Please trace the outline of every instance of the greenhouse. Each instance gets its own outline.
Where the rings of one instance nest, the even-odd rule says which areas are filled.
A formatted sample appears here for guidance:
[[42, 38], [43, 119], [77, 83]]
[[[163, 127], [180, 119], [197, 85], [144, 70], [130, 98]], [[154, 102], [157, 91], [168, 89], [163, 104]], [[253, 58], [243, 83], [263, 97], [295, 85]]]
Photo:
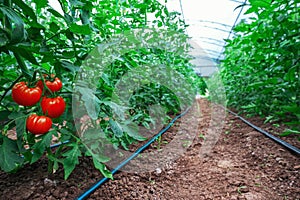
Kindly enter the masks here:
[[7, 200], [131, 199], [161, 199], [206, 200], [210, 199], [263, 200], [300, 200], [300, 134], [300, 2], [296, 0], [213, 0], [209, 1], [191, 0], [0, 0], [0, 199]]

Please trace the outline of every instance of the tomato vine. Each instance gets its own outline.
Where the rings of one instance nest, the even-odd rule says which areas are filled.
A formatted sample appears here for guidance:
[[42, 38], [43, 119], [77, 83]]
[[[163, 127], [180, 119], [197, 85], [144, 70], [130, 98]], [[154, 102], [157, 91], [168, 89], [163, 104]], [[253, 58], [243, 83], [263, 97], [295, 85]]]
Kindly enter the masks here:
[[[108, 0], [77, 0], [73, 1], [59, 0], [63, 13], [58, 12], [48, 5], [48, 1], [32, 0], [3, 0], [0, 5], [0, 79], [0, 125], [4, 127], [0, 136], [0, 169], [9, 172], [14, 172], [27, 163], [31, 164], [37, 161], [44, 155], [48, 158], [50, 172], [55, 172], [62, 166], [65, 172], [65, 178], [67, 179], [78, 163], [81, 156], [91, 156], [95, 166], [107, 177], [113, 178], [105, 165], [107, 159], [99, 160], [90, 152], [86, 150], [75, 127], [76, 119], [72, 115], [72, 97], [74, 82], [82, 64], [96, 45], [106, 42], [115, 35], [125, 31], [150, 27], [167, 29], [176, 32], [184, 41], [179, 41], [173, 52], [167, 52], [160, 49], [146, 49], [134, 50], [125, 54], [117, 61], [111, 64], [111, 70], [107, 75], [106, 79], [100, 79], [96, 98], [99, 100], [95, 106], [99, 113], [90, 113], [92, 118], [109, 120], [102, 120], [99, 126], [105, 130], [110, 142], [119, 147], [126, 149], [128, 145], [143, 138], [120, 129], [120, 124], [113, 119], [112, 109], [123, 109], [121, 105], [108, 103], [117, 82], [128, 70], [144, 63], [150, 63], [154, 61], [168, 65], [181, 74], [193, 86], [194, 92], [205, 93], [205, 83], [193, 71], [189, 62], [190, 58], [187, 52], [187, 48], [182, 45], [188, 40], [185, 32], [186, 24], [180, 18], [176, 12], [169, 12], [164, 5], [155, 0], [146, 0], [142, 2], [137, 0], [122, 1]], [[146, 108], [139, 104], [143, 101], [139, 97], [144, 96], [146, 102], [153, 104], [160, 102], [169, 114], [178, 113], [178, 103], [175, 95], [160, 85], [148, 84], [137, 91], [132, 99], [133, 109], [131, 113], [136, 120], [147, 127], [151, 122], [151, 116], [145, 112]], [[46, 96], [39, 99], [39, 103], [21, 106], [14, 102], [11, 93], [12, 87], [19, 82], [28, 82], [32, 87], [37, 86], [43, 90], [42, 96]], [[26, 119], [34, 113], [51, 117], [53, 122], [51, 129], [47, 125], [48, 132], [33, 132], [30, 126], [26, 128]], [[56, 110], [45, 103], [46, 99], [63, 99], [64, 103]], [[61, 142], [68, 141], [53, 151], [49, 147], [54, 136]], [[84, 106], [89, 107], [89, 100], [83, 98]], [[156, 16], [153, 20], [149, 20], [148, 15]], [[44, 133], [39, 135], [34, 135], [29, 132], [38, 133]], [[15, 134], [7, 133], [15, 129]], [[173, 39], [166, 36], [165, 41]], [[90, 93], [85, 90], [85, 95]], [[96, 126], [97, 122], [91, 122]], [[164, 102], [160, 101], [163, 96]], [[53, 83], [58, 83], [53, 87]], [[62, 82], [61, 86], [58, 80]]]

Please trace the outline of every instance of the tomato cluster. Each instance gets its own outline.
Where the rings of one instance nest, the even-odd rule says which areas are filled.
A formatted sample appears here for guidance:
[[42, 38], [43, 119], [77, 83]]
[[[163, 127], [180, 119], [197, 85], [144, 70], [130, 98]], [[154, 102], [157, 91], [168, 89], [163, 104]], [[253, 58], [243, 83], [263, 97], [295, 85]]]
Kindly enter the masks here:
[[34, 114], [29, 115], [26, 121], [26, 126], [27, 130], [33, 134], [37, 135], [44, 134], [48, 132], [52, 126], [52, 118], [58, 118], [64, 113], [66, 105], [64, 99], [60, 96], [48, 97], [49, 95], [53, 96], [56, 92], [60, 91], [62, 87], [62, 83], [60, 79], [51, 74], [51, 76], [45, 75], [43, 80], [38, 80], [35, 86], [31, 87], [25, 82], [19, 82], [14, 85], [12, 89], [12, 97], [15, 102], [20, 105], [25, 106], [33, 106], [39, 103], [42, 111], [43, 115], [38, 115], [34, 113]]

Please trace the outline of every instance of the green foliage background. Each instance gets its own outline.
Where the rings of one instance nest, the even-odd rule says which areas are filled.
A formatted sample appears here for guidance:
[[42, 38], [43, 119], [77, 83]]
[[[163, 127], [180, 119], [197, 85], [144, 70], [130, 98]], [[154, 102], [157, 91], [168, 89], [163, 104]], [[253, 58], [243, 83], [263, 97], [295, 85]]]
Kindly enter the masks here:
[[227, 44], [225, 50], [225, 58], [222, 62], [221, 67], [221, 74], [227, 95], [228, 105], [252, 115], [258, 115], [262, 117], [266, 117], [267, 121], [275, 122], [279, 120], [284, 122], [292, 128], [285, 131], [284, 135], [292, 133], [300, 134], [300, 118], [300, 48], [300, 37], [299, 33], [300, 29], [299, 16], [300, 12], [298, 0], [249, 0], [249, 5], [246, 5], [248, 9], [245, 14], [251, 14], [250, 19], [244, 20], [234, 28], [234, 35], [233, 39], [227, 40]]

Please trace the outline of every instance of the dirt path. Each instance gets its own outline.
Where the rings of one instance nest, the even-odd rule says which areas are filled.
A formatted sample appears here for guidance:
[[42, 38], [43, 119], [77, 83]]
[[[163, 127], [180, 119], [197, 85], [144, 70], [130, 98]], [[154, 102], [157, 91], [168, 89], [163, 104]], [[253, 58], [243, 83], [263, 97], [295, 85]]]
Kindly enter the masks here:
[[[206, 100], [199, 100], [201, 118], [197, 120], [195, 113], [191, 112], [180, 120], [182, 126], [175, 125], [161, 140], [169, 142], [166, 146], [174, 139], [174, 132], [183, 131], [189, 131], [190, 137], [184, 140], [192, 143], [185, 143], [187, 148], [184, 154], [172, 161], [165, 163], [151, 172], [132, 173], [126, 172], [121, 172], [115, 175], [115, 180], [107, 182], [87, 199], [156, 199], [177, 200], [186, 199], [197, 200], [220, 199], [275, 200], [300, 200], [300, 159], [243, 123], [229, 114], [224, 120], [224, 126], [216, 126], [210, 122], [212, 109]], [[52, 175], [47, 175], [47, 163], [43, 161], [22, 169], [19, 173], [10, 175], [0, 172], [0, 199], [6, 200], [13, 199], [73, 199], [101, 177], [99, 172], [94, 170], [90, 161], [83, 158], [82, 162], [68, 180], [64, 182], [62, 170]], [[208, 154], [203, 153], [203, 148], [208, 141], [214, 143], [214, 138], [216, 143]], [[210, 130], [218, 131], [216, 127], [222, 128], [220, 135], [213, 135]], [[191, 122], [198, 122], [197, 130]], [[157, 148], [157, 143], [152, 145], [152, 151]], [[294, 142], [298, 147], [300, 142]]]

